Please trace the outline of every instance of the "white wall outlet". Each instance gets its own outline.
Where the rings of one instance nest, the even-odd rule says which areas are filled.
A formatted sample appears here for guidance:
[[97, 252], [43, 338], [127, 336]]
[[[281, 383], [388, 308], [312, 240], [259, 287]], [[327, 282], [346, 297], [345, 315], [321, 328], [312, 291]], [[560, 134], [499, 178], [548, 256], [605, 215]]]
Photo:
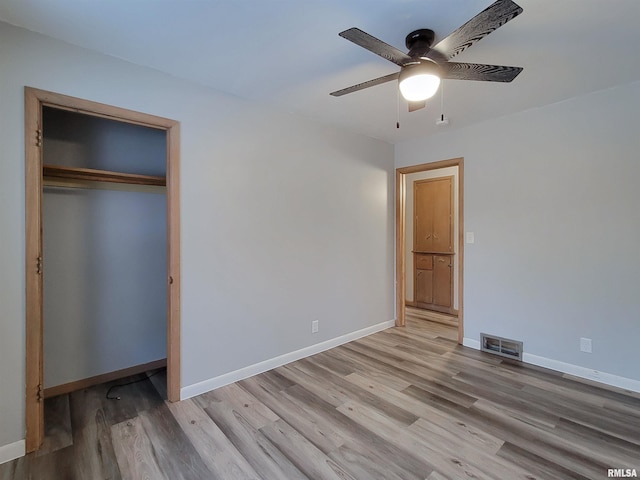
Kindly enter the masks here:
[[588, 338], [581, 337], [580, 340], [580, 351], [587, 353], [592, 353], [592, 339]]
[[311, 331], [313, 333], [317, 333], [318, 331], [319, 326], [319, 322], [318, 320], [314, 320], [313, 322], [312, 320]]
[[474, 232], [466, 232], [466, 243], [469, 244], [473, 244], [475, 240]]

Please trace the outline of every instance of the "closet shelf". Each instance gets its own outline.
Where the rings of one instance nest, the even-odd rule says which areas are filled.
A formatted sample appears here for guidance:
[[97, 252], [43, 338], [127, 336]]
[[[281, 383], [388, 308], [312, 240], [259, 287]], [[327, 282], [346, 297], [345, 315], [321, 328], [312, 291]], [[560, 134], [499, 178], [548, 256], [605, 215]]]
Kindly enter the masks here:
[[43, 165], [43, 176], [46, 178], [55, 178], [72, 179], [99, 182], [155, 186], [166, 186], [166, 178], [163, 176], [154, 176], [124, 173], [100, 170], [92, 169], [47, 165]]

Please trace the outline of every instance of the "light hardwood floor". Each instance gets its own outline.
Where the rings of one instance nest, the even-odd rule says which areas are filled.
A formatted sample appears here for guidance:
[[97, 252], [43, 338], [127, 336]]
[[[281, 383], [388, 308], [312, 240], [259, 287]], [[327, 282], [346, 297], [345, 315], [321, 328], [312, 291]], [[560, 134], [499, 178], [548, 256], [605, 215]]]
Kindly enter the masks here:
[[47, 439], [42, 451], [0, 466], [0, 480], [17, 479], [286, 479], [554, 479], [605, 479], [609, 468], [636, 468], [640, 473], [640, 395], [589, 385], [544, 369], [520, 365], [456, 345], [456, 328], [409, 318], [407, 328], [393, 328], [180, 403], [168, 404], [162, 400], [166, 386], [162, 374], [113, 392], [122, 400], [105, 400], [108, 384], [47, 400]]
[[457, 316], [420, 308], [410, 306], [406, 306], [405, 314], [407, 318], [418, 320], [425, 320], [452, 326], [458, 328], [458, 318]]

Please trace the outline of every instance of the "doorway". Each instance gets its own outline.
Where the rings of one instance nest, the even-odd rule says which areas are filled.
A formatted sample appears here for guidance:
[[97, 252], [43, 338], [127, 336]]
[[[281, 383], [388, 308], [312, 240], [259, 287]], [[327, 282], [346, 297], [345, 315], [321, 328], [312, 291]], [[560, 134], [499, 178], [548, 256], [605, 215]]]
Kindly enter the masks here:
[[464, 162], [463, 157], [442, 161], [400, 168], [396, 169], [396, 309], [397, 315], [396, 326], [405, 326], [407, 291], [407, 250], [406, 246], [407, 226], [407, 179], [409, 175], [424, 172], [428, 172], [457, 167], [458, 185], [458, 192], [456, 200], [457, 206], [457, 221], [455, 225], [457, 245], [457, 250], [455, 254], [455, 276], [457, 280], [454, 286], [456, 291], [458, 320], [458, 343], [462, 344], [464, 328], [463, 315], [463, 267], [464, 263], [463, 220]]
[[[43, 202], [44, 170], [50, 175], [58, 175], [84, 182], [111, 182], [115, 184], [130, 184], [143, 185], [160, 180], [166, 184], [166, 278], [167, 396], [169, 401], [178, 401], [180, 397], [180, 288], [179, 153], [180, 124], [176, 121], [32, 88], [25, 86], [25, 109], [26, 243], [25, 247], [26, 255], [26, 450], [31, 453], [39, 448], [44, 436], [44, 396], [43, 271]], [[122, 124], [141, 126], [163, 132], [166, 140], [166, 175], [160, 179], [147, 176], [83, 168], [44, 168], [43, 163], [44, 112], [53, 110], [71, 112], [94, 119], [99, 118]]]

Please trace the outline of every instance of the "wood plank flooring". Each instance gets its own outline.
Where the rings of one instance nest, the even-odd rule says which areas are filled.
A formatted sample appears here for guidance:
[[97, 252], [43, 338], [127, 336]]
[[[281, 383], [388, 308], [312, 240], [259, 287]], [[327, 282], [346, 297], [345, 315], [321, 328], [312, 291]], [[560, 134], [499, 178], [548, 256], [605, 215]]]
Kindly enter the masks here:
[[165, 403], [166, 379], [160, 374], [112, 392], [122, 400], [106, 400], [105, 393], [114, 382], [46, 400], [47, 437], [40, 452], [0, 465], [0, 480], [27, 479], [168, 479], [268, 479], [429, 479], [607, 479], [607, 468], [634, 468], [640, 473], [640, 395], [611, 388], [602, 388], [540, 368], [518, 364], [456, 345], [456, 328], [409, 317], [406, 328], [393, 328], [179, 403]]
[[451, 326], [456, 327], [458, 326], [458, 319], [457, 315], [452, 315], [435, 311], [414, 307], [407, 305], [405, 312], [406, 318], [410, 318], [418, 320], [426, 320]]

